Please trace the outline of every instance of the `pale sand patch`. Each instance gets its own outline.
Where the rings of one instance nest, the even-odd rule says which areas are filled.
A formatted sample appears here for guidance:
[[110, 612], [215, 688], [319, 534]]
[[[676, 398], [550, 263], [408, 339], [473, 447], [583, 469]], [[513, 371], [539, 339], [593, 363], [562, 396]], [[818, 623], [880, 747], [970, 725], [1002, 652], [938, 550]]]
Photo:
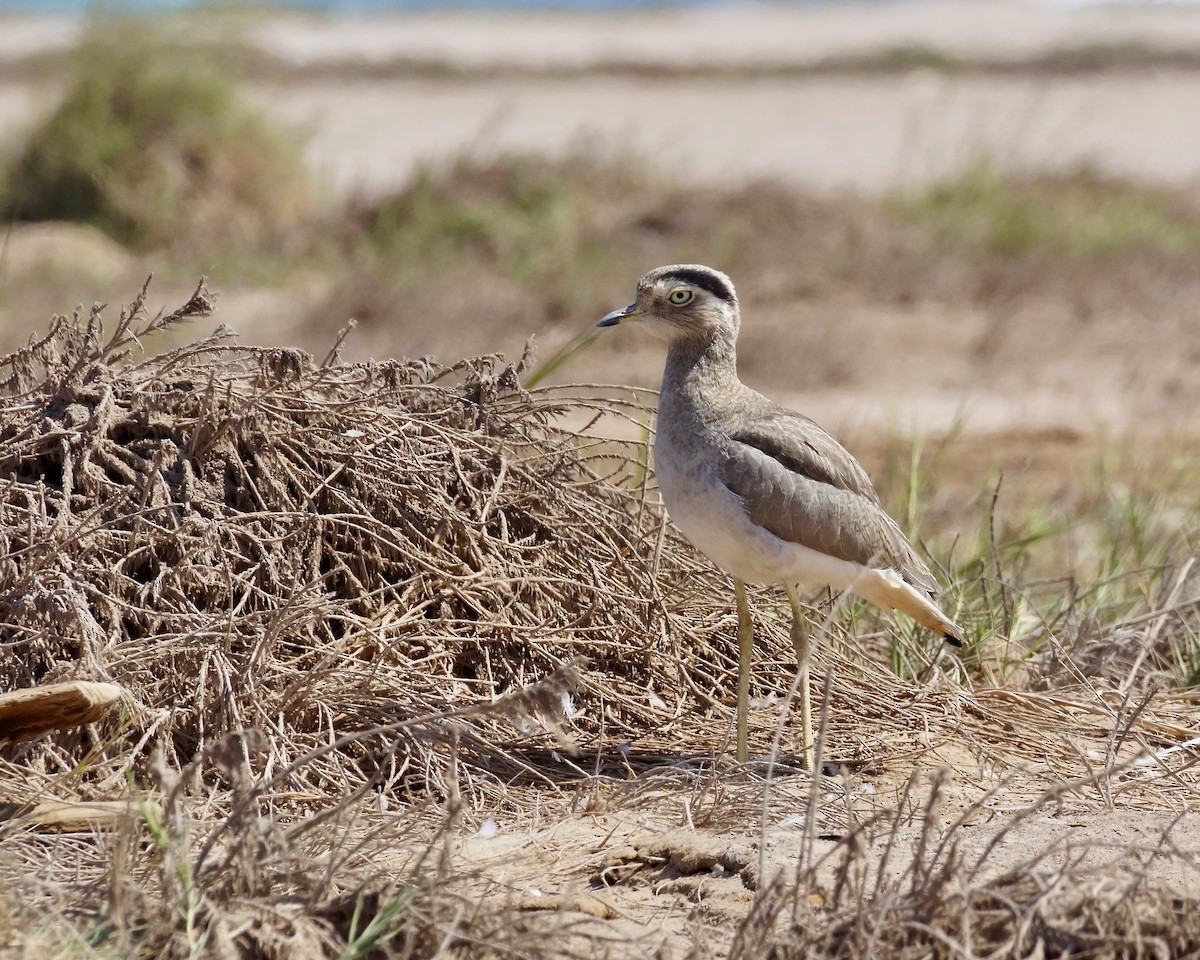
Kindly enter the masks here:
[[1200, 125], [1182, 123], [1200, 101], [1200, 72], [1137, 72], [1084, 77], [956, 76], [920, 72], [901, 76], [866, 76], [712, 81], [662, 79], [648, 91], [645, 79], [587, 76], [549, 81], [512, 78], [457, 82], [405, 79], [250, 86], [249, 95], [274, 118], [309, 132], [308, 159], [342, 191], [374, 192], [401, 186], [422, 164], [436, 164], [466, 154], [483, 157], [508, 152], [560, 155], [579, 150], [633, 154], [685, 182], [731, 183], [767, 177], [826, 193], [849, 189], [871, 194], [929, 184], [984, 158], [1007, 170], [1057, 170], [1088, 162], [1113, 175], [1182, 185], [1200, 178]]

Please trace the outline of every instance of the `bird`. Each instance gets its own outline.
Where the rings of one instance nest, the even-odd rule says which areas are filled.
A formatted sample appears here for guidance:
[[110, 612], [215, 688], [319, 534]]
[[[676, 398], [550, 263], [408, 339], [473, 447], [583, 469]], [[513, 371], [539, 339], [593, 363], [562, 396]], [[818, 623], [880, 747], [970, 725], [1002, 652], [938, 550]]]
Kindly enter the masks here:
[[799, 586], [852, 592], [882, 609], [902, 611], [955, 646], [962, 646], [964, 633], [935, 603], [940, 584], [884, 507], [866, 471], [844, 447], [813, 420], [779, 404], [742, 383], [737, 372], [736, 346], [740, 325], [740, 306], [732, 281], [722, 272], [700, 264], [671, 264], [649, 270], [637, 283], [634, 303], [603, 315], [596, 327], [636, 324], [667, 345], [653, 447], [654, 469], [666, 513], [685, 537], [733, 580], [738, 619], [739, 661], [736, 719], [736, 759], [744, 764], [748, 758], [748, 703], [753, 630], [745, 583], [783, 583], [792, 611], [791, 636], [798, 664], [804, 767], [813, 770], [814, 754], [809, 677], [810, 648], [807, 621], [798, 593]]

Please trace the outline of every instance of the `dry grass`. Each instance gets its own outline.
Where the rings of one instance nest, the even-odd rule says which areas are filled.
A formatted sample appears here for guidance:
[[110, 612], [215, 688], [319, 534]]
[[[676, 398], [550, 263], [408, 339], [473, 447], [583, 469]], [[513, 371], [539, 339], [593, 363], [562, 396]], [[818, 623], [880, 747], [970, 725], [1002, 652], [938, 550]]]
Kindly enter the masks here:
[[[1125, 599], [1101, 604], [1095, 583], [1023, 581], [1020, 548], [986, 537], [950, 571], [951, 597], [975, 638], [960, 665], [910, 630], [840, 601], [816, 606], [828, 686], [821, 748], [836, 768], [816, 781], [797, 771], [788, 715], [794, 666], [777, 596], [756, 591], [760, 648], [752, 740], [773, 769], [727, 763], [736, 649], [727, 582], [677, 539], [656, 505], [643, 444], [606, 441], [594, 422], [613, 415], [644, 424], [647, 397], [610, 388], [522, 389], [525, 366], [486, 356], [444, 367], [426, 360], [359, 363], [239, 346], [224, 329], [155, 357], [141, 352], [147, 339], [211, 311], [203, 285], [174, 313], [145, 316], [145, 290], [111, 323], [101, 310], [54, 320], [45, 336], [4, 359], [0, 624], [6, 687], [77, 677], [122, 683], [130, 698], [119, 719], [2, 750], [8, 800], [135, 797], [140, 810], [117, 834], [36, 835], [19, 816], [3, 824], [1, 938], [26, 955], [267, 957], [593, 954], [598, 940], [570, 909], [529, 920], [526, 902], [464, 854], [464, 839], [494, 818], [519, 831], [625, 815], [646, 823], [683, 822], [702, 832], [779, 829], [802, 810], [809, 849], [780, 880], [752, 855], [697, 856], [660, 846], [636, 855], [649, 871], [721, 868], [758, 893], [733, 949], [743, 956], [922, 956], [952, 943], [1023, 948], [1030, 925], [1072, 909], [1078, 944], [1096, 936], [1124, 957], [1120, 912], [1100, 914], [1110, 894], [1064, 879], [1062, 900], [1037, 893], [1032, 872], [1001, 878], [964, 870], [939, 832], [920, 841], [939, 852], [912, 860], [903, 891], [881, 870], [828, 893], [822, 869], [840, 854], [850, 878], [864, 828], [889, 837], [941, 794], [909, 790], [862, 820], [852, 779], [954, 760], [973, 811], [998, 809], [988, 784], [1007, 783], [1006, 803], [1035, 811], [1050, 801], [1118, 808], [1175, 808], [1193, 799], [1193, 705], [1155, 692], [1145, 665], [1196, 635], [1196, 578], [1178, 540], [1160, 556], [1120, 549], [1107, 586]], [[1148, 937], [1183, 908], [1162, 906], [1140, 929]], [[811, 852], [819, 833], [843, 838], [824, 861]], [[1084, 651], [1118, 654], [1082, 670]], [[720, 952], [696, 932], [692, 953]], [[1005, 902], [1020, 931], [993, 917]], [[634, 941], [610, 931], [617, 956]], [[580, 875], [603, 887], [589, 860]]]
[[910, 813], [916, 782], [910, 781], [896, 809], [856, 824], [825, 854], [800, 858], [793, 870], [781, 870], [760, 888], [730, 951], [730, 957], [948, 958], [957, 956], [1143, 958], [1195, 956], [1200, 949], [1200, 923], [1195, 914], [1195, 900], [1164, 883], [1162, 874], [1181, 864], [1195, 882], [1195, 854], [1174, 844], [1171, 833], [1177, 819], [1137, 844], [1081, 845], [1060, 837], [1011, 865], [996, 866], [997, 851], [1022, 820], [1042, 815], [1062, 797], [1056, 788], [986, 837], [980, 849], [968, 850], [964, 832], [979, 808], [973, 807], [957, 818], [945, 819], [947, 772], [943, 770]]

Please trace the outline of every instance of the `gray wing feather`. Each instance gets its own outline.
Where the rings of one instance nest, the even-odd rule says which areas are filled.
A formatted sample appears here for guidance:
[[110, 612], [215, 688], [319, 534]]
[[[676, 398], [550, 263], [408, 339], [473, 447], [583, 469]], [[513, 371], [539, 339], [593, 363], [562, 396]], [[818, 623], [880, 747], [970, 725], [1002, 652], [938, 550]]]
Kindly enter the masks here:
[[792, 471], [838, 488], [850, 491], [874, 503], [879, 503], [879, 498], [867, 473], [853, 456], [813, 420], [782, 408], [776, 408], [766, 416], [758, 417], [735, 431], [732, 439], [760, 450]]
[[722, 463], [722, 477], [727, 487], [742, 499], [752, 522], [783, 539], [838, 558], [867, 565], [895, 568], [913, 585], [936, 596], [937, 582], [898, 526], [879, 505], [878, 496], [865, 471], [851, 455], [811, 420], [787, 413], [735, 431]]

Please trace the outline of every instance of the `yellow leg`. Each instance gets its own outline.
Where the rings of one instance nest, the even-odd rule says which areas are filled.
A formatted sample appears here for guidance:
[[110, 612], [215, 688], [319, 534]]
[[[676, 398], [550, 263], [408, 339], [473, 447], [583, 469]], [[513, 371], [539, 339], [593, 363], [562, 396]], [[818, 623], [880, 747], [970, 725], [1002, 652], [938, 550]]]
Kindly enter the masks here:
[[748, 716], [750, 665], [753, 643], [753, 625], [744, 583], [735, 578], [734, 585], [738, 617], [739, 661], [736, 718], [737, 725], [736, 742], [736, 760], [744, 764], [748, 759]]
[[803, 766], [810, 771], [814, 768], [814, 741], [812, 724], [809, 675], [810, 648], [807, 627], [807, 616], [803, 609], [794, 584], [786, 583], [785, 587], [792, 610], [793, 618], [791, 635], [797, 659], [799, 675], [798, 683], [803, 741]]

